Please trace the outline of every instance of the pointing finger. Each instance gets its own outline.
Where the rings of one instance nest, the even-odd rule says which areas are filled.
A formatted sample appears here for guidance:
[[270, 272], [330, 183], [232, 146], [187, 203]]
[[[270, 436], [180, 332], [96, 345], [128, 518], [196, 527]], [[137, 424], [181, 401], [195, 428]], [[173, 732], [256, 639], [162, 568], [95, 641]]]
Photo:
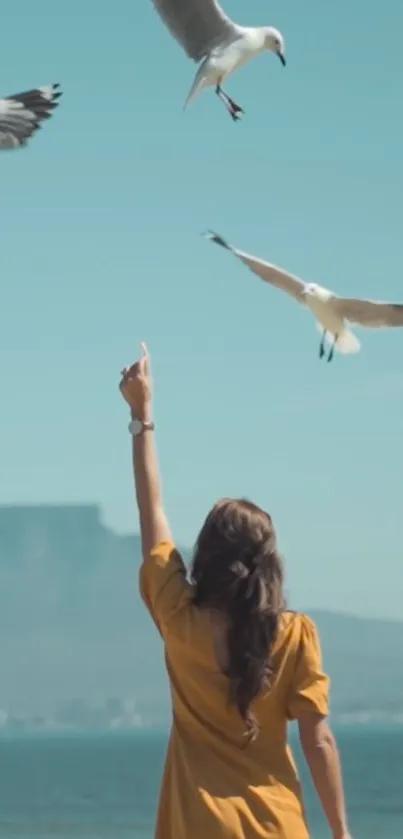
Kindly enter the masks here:
[[145, 342], [141, 342], [141, 348], [142, 356], [140, 360], [141, 371], [146, 374], [149, 373], [150, 365], [150, 360], [148, 351], [147, 346]]

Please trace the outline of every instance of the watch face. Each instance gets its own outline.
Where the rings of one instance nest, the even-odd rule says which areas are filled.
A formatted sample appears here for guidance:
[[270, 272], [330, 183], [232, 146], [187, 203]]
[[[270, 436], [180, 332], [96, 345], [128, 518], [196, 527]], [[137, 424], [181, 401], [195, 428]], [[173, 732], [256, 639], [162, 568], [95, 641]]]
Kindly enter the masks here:
[[130, 424], [129, 429], [130, 427], [130, 432], [135, 436], [139, 434], [142, 430], [142, 424], [140, 420], [134, 419]]

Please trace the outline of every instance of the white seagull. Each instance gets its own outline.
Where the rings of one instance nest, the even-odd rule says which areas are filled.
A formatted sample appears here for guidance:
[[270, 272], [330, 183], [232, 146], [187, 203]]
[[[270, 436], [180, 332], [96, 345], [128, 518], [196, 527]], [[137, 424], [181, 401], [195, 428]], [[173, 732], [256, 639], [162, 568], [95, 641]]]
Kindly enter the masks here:
[[403, 327], [403, 303], [395, 303], [340, 297], [328, 289], [313, 283], [306, 283], [282, 269], [251, 255], [234, 248], [216, 233], [210, 231], [205, 234], [207, 238], [232, 252], [237, 257], [264, 281], [286, 292], [298, 302], [307, 306], [316, 318], [319, 330], [322, 334], [319, 352], [320, 359], [325, 355], [325, 341], [330, 347], [327, 358], [330, 363], [335, 349], [344, 354], [357, 353], [360, 348], [360, 343], [355, 334], [347, 328], [346, 323], [353, 323], [363, 327], [379, 328], [384, 327]]
[[222, 86], [225, 79], [250, 60], [261, 53], [268, 51], [276, 53], [285, 67], [286, 62], [284, 38], [278, 30], [272, 27], [244, 27], [233, 22], [224, 12], [217, 0], [151, 0], [163, 21], [173, 36], [181, 45], [189, 57], [200, 65], [185, 103], [185, 107], [207, 87], [215, 87], [216, 94], [224, 103], [234, 121], [239, 119], [244, 110], [223, 91]]
[[53, 111], [59, 103], [59, 99], [62, 94], [58, 83], [41, 87], [0, 99], [0, 149], [13, 149], [25, 146], [33, 134], [40, 128], [43, 121], [51, 117]]

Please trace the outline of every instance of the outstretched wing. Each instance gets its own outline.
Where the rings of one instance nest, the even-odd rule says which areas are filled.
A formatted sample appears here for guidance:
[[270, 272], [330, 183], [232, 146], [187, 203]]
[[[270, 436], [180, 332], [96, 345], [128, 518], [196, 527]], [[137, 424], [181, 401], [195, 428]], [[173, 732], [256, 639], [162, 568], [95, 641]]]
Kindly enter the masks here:
[[8, 97], [0, 99], [0, 149], [12, 149], [24, 146], [30, 138], [41, 126], [42, 121], [50, 117], [54, 108], [56, 108], [61, 94], [58, 83], [42, 87]]
[[305, 288], [305, 283], [300, 279], [269, 263], [234, 248], [225, 241], [222, 237], [215, 233], [211, 232], [205, 234], [207, 238], [232, 252], [236, 256], [256, 274], [264, 281], [286, 292], [299, 302], [304, 303], [302, 293]]
[[181, 45], [190, 58], [198, 62], [210, 52], [217, 43], [234, 40], [238, 35], [238, 27], [224, 12], [217, 0], [151, 0], [163, 21], [173, 36]]
[[348, 298], [336, 298], [335, 305], [340, 315], [348, 321], [366, 327], [380, 328], [385, 327], [403, 327], [403, 304]]

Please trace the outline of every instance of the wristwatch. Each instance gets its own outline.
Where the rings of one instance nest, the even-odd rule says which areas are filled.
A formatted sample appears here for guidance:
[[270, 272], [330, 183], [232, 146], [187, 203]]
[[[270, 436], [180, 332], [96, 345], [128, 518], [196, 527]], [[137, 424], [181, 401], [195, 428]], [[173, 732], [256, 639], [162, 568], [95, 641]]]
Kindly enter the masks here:
[[138, 436], [144, 432], [148, 430], [152, 431], [156, 428], [154, 422], [150, 421], [142, 421], [134, 417], [129, 424], [128, 429], [131, 435], [134, 437]]

